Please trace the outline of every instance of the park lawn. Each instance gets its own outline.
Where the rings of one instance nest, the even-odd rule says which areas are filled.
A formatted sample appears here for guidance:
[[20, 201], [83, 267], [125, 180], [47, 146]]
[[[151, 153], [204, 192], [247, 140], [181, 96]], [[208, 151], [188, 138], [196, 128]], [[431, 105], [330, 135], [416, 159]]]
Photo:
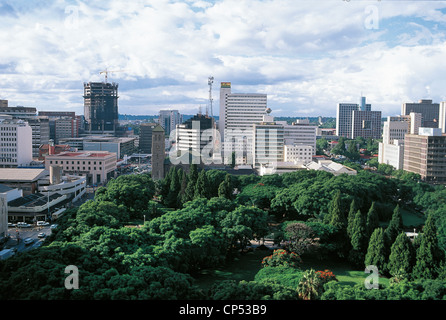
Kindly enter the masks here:
[[230, 263], [219, 268], [209, 269], [202, 270], [199, 274], [195, 275], [194, 274], [195, 282], [201, 289], [210, 289], [214, 283], [226, 280], [247, 281], [253, 281], [255, 276], [262, 266], [261, 262], [265, 256], [272, 254], [272, 251], [268, 250], [255, 250], [255, 251], [243, 254]]
[[[322, 270], [322, 271], [327, 269], [333, 272], [338, 280], [342, 285], [349, 285], [354, 286], [358, 284], [364, 284], [367, 277], [371, 276], [371, 273], [366, 273], [365, 270], [358, 270], [354, 268], [349, 264], [347, 262], [336, 259], [324, 260], [319, 260], [310, 256], [303, 258], [303, 262], [302, 269], [313, 269], [316, 271]], [[389, 284], [389, 279], [384, 277], [379, 277], [379, 283], [388, 286]]]
[[[264, 257], [271, 254], [273, 250], [269, 251], [257, 250], [253, 252], [244, 254], [230, 263], [219, 268], [202, 270], [199, 274], [194, 275], [195, 283], [201, 288], [205, 290], [210, 289], [213, 284], [226, 280], [244, 281], [253, 281], [257, 273], [262, 267], [261, 262]], [[337, 259], [324, 260], [322, 261], [310, 256], [303, 258], [302, 270], [313, 269], [317, 271], [329, 269], [335, 274], [339, 282], [344, 285], [349, 285], [353, 286], [357, 284], [364, 284], [366, 279], [372, 273], [367, 273], [363, 270], [356, 270], [347, 263]], [[380, 276], [379, 283], [385, 286], [389, 286], [389, 279]]]

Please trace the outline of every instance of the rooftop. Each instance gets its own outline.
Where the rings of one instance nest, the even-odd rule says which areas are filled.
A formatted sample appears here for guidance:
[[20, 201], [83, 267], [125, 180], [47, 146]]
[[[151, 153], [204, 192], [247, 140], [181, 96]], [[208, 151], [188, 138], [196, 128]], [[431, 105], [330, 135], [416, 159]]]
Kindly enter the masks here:
[[87, 151], [83, 152], [64, 152], [57, 154], [49, 156], [46, 157], [60, 157], [58, 158], [65, 157], [92, 157], [103, 158], [111, 155], [115, 155], [115, 153], [113, 153], [106, 151], [98, 151], [90, 152]]
[[36, 181], [42, 177], [48, 174], [48, 171], [44, 169], [16, 168], [0, 168], [0, 181], [5, 182], [23, 182]]

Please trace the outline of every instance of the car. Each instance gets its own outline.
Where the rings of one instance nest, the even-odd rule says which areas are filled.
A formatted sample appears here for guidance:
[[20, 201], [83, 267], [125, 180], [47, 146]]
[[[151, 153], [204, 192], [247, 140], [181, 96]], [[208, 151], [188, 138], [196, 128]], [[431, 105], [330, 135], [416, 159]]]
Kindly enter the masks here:
[[38, 221], [37, 224], [37, 226], [48, 226], [49, 224], [49, 222], [42, 221]]
[[50, 228], [53, 229], [57, 228], [58, 224], [52, 224]]
[[8, 227], [16, 227], [16, 224], [12, 223], [8, 223]]
[[30, 238], [25, 238], [24, 240], [24, 244], [27, 245], [32, 244], [34, 241], [34, 239]]
[[27, 223], [23, 222], [18, 222], [16, 226], [20, 228], [26, 228], [31, 227], [31, 225]]
[[43, 238], [47, 235], [46, 234], [42, 232], [38, 234], [38, 235], [39, 238]]

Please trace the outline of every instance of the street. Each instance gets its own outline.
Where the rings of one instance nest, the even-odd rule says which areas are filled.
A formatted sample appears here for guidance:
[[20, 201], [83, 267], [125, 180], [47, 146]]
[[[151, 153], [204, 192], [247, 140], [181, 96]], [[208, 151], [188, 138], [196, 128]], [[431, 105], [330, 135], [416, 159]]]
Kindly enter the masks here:
[[[33, 227], [27, 228], [23, 228], [9, 227], [8, 231], [10, 238], [4, 246], [4, 248], [12, 249], [16, 249], [16, 253], [27, 251], [37, 247], [41, 246], [45, 238], [39, 238], [38, 235], [39, 233], [43, 233], [47, 236], [51, 234], [51, 230], [50, 226], [38, 227]], [[24, 239], [28, 238], [34, 239], [32, 243], [28, 245], [24, 243]], [[19, 237], [19, 241], [16, 239]]]

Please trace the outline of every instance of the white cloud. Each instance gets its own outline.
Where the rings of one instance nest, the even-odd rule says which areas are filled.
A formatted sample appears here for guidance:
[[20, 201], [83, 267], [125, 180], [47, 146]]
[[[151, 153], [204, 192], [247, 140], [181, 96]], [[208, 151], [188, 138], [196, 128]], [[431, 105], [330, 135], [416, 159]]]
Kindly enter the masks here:
[[[80, 1], [69, 3], [61, 0], [50, 2], [9, 2], [0, 21], [0, 42], [6, 45], [6, 50], [0, 50], [0, 80], [2, 84], [1, 98], [10, 100], [11, 104], [31, 105], [41, 108], [76, 108], [76, 112], [83, 113], [82, 102], [83, 82], [103, 80], [99, 72], [105, 69], [126, 71], [109, 74], [109, 80], [120, 82], [120, 111], [127, 114], [129, 110], [154, 114], [161, 105], [178, 105], [185, 111], [195, 113], [199, 105], [207, 102], [207, 77], [212, 74], [215, 78], [214, 106], [218, 106], [218, 81], [231, 81], [235, 92], [251, 91], [268, 93], [271, 107], [286, 114], [313, 111], [334, 116], [336, 103], [350, 99], [357, 101], [362, 91], [370, 103], [386, 112], [397, 113], [405, 99], [417, 100], [425, 97], [427, 86], [432, 99], [444, 99], [445, 47], [445, 15], [438, 9], [446, 7], [445, 3], [413, 1], [404, 6], [395, 2], [261, 0], [179, 1], [158, 0], [154, 1]], [[369, 4], [378, 8], [379, 30], [369, 30], [364, 25], [364, 21], [371, 16], [365, 9]], [[406, 27], [399, 30], [391, 29], [392, 23]]]

